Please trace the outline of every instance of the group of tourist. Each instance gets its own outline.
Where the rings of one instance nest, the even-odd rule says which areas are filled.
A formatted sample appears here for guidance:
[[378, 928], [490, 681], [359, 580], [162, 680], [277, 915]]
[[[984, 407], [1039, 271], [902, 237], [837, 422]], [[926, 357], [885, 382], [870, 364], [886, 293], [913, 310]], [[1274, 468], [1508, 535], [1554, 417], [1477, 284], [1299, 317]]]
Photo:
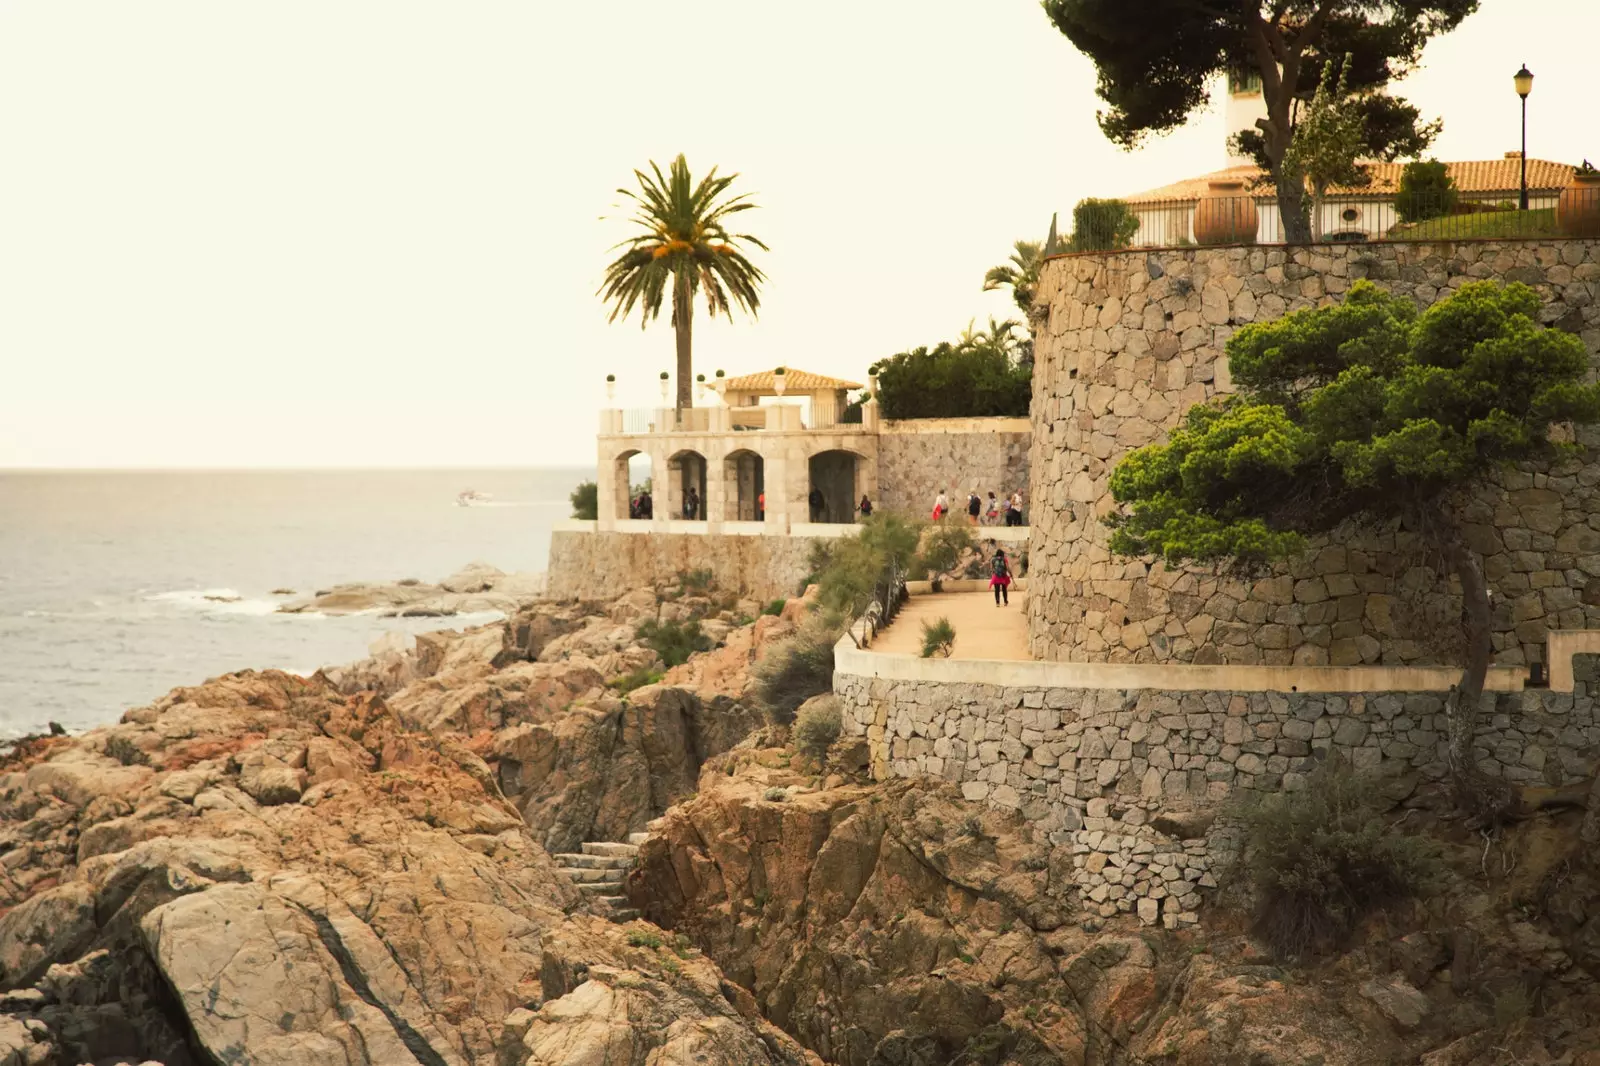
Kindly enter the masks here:
[[[1009, 527], [1024, 525], [1023, 499], [1020, 489], [1003, 499], [998, 498], [993, 490], [989, 491], [986, 503], [975, 487], [969, 494], [966, 510], [969, 525], [974, 526], [1002, 524]], [[935, 498], [932, 516], [934, 522], [942, 522], [950, 511], [948, 496], [942, 488]]]

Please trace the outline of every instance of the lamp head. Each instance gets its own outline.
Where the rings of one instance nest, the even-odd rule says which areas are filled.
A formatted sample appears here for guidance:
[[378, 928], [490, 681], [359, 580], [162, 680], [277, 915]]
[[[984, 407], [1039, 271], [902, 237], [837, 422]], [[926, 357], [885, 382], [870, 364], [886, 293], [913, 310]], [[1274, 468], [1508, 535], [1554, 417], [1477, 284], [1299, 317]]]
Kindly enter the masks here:
[[1516, 90], [1519, 96], [1526, 99], [1530, 93], [1533, 85], [1534, 75], [1528, 70], [1524, 64], [1514, 76], [1514, 82]]

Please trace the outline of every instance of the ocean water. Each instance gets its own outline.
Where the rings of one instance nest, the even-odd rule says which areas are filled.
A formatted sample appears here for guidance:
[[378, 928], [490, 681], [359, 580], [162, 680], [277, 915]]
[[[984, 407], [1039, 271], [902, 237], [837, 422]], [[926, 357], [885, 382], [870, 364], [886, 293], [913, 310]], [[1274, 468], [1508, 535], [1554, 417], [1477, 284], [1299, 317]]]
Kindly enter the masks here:
[[[441, 578], [475, 560], [509, 571], [544, 571], [553, 523], [569, 514], [568, 492], [594, 473], [583, 468], [484, 471], [104, 472], [0, 472], [0, 738], [41, 731], [53, 720], [74, 731], [112, 722], [126, 709], [149, 702], [170, 689], [245, 667], [272, 667], [302, 672], [363, 657], [372, 642], [393, 629], [412, 632], [477, 624], [487, 618], [396, 620], [373, 616], [329, 617], [275, 614], [276, 605], [297, 598], [272, 593], [285, 587], [305, 596], [339, 582]], [[459, 507], [454, 498], [468, 487], [493, 496], [488, 506]]]

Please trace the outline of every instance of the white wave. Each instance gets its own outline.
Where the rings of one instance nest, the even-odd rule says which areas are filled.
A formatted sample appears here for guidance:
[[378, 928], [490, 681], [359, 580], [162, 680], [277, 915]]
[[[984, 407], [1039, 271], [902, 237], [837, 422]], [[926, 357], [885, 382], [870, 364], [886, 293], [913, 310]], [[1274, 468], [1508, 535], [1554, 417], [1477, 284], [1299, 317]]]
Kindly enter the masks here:
[[227, 588], [211, 588], [213, 589], [167, 591], [148, 596], [147, 600], [174, 604], [178, 606], [218, 614], [255, 615], [266, 615], [277, 612], [278, 604], [268, 600], [245, 598], [235, 590]]

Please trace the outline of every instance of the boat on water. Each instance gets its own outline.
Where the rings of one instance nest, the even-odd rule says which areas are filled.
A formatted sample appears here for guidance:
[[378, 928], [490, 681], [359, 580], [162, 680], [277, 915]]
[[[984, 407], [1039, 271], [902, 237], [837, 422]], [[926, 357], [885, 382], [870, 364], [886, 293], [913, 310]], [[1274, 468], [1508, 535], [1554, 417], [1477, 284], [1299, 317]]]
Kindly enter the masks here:
[[494, 498], [489, 494], [470, 489], [459, 493], [456, 499], [457, 505], [463, 507], [487, 504]]

